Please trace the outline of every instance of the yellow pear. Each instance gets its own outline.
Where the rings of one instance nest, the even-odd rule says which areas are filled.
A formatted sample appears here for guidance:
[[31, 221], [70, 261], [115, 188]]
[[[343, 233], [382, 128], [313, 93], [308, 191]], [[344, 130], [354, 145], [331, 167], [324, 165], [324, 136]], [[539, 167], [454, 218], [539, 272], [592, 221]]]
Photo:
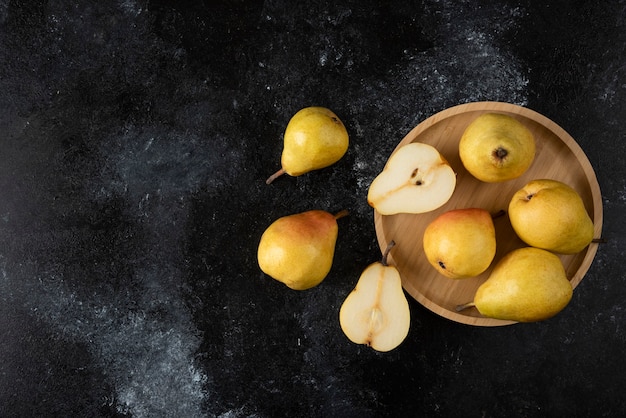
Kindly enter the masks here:
[[263, 272], [294, 290], [303, 290], [311, 288], [322, 282], [329, 272], [332, 265], [338, 232], [337, 219], [347, 215], [347, 210], [334, 215], [322, 210], [312, 210], [282, 217], [273, 222], [264, 232], [259, 243], [257, 256], [259, 265]]
[[495, 113], [486, 113], [479, 116], [468, 125], [459, 142], [459, 156], [465, 168], [476, 178], [485, 182], [499, 182], [514, 179], [526, 172], [535, 158], [535, 138], [528, 128], [516, 119], [508, 115]]
[[549, 250], [560, 254], [574, 254], [580, 252], [592, 241], [594, 233], [594, 225], [586, 210], [580, 195], [572, 188], [563, 182], [547, 179], [539, 179], [531, 181], [513, 195], [509, 205], [509, 215], [512, 227], [518, 236], [528, 245]]
[[368, 203], [382, 215], [391, 215], [399, 213], [422, 213], [434, 210], [446, 203], [452, 195], [456, 186], [456, 174], [447, 161], [436, 148], [428, 144], [415, 142], [404, 145], [392, 154], [382, 171], [372, 182], [368, 191]]
[[314, 106], [301, 109], [290, 120], [286, 128], [283, 139], [284, 145], [281, 160], [282, 168], [267, 179], [265, 183], [270, 184], [273, 180], [285, 173], [292, 176], [298, 176], [308, 172], [329, 166], [341, 159], [348, 149], [349, 137], [346, 128], [337, 115], [327, 108]]
[[408, 334], [410, 326], [410, 312], [408, 302], [403, 290], [400, 276], [396, 268], [387, 264], [387, 256], [394, 243], [392, 240], [381, 261], [369, 265], [362, 273], [355, 287], [342, 304], [339, 314], [340, 325], [345, 335], [353, 342], [357, 344], [364, 344], [375, 350], [382, 352], [390, 351], [402, 343]]
[[461, 310], [474, 305], [482, 315], [491, 318], [521, 322], [534, 322], [550, 318], [564, 309], [572, 298], [573, 290], [571, 284], [567, 278], [563, 265], [559, 257], [549, 251], [532, 247], [524, 247], [512, 251], [506, 255], [497, 263], [489, 277], [476, 291], [473, 303], [459, 306], [456, 310]]
[[496, 238], [494, 225], [491, 214], [483, 208], [464, 208], [447, 211], [437, 217], [426, 227], [423, 237], [423, 246], [426, 257], [432, 266], [444, 276], [455, 279], [460, 279], [478, 276], [489, 267], [496, 253]]

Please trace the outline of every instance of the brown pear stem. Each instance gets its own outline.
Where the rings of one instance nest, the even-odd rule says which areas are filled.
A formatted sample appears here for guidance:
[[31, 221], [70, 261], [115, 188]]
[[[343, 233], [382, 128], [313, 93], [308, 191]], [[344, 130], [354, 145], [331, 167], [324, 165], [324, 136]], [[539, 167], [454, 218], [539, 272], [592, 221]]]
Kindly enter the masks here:
[[497, 212], [492, 214], [491, 215], [492, 219], [495, 219], [504, 216], [506, 213], [506, 211], [502, 209]]
[[475, 303], [473, 302], [469, 302], [464, 304], [458, 305], [455, 307], [456, 311], [459, 312], [469, 308], [475, 306]]
[[599, 237], [601, 238], [596, 238], [592, 239], [591, 243], [606, 243], [607, 241], [603, 238]]
[[338, 212], [334, 215], [334, 217], [336, 220], [347, 216], [349, 215], [349, 211], [345, 209]]
[[282, 168], [280, 169], [269, 177], [266, 181], [266, 184], [270, 184], [277, 178], [284, 174], [285, 174], [285, 170]]
[[391, 250], [395, 245], [396, 244], [394, 240], [391, 240], [388, 244], [384, 252], [381, 260], [381, 264], [384, 266], [387, 266], [388, 264], [388, 260], [387, 262], [388, 256]]

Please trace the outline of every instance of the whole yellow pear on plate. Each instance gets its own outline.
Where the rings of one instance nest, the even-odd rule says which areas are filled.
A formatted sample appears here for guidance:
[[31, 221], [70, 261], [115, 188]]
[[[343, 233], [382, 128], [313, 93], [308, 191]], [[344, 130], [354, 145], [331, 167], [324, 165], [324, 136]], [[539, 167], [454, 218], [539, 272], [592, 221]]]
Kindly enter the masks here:
[[313, 106], [300, 109], [290, 120], [286, 128], [283, 139], [284, 143], [281, 159], [281, 168], [266, 180], [267, 185], [285, 173], [292, 176], [298, 176], [308, 172], [330, 166], [342, 158], [348, 149], [349, 137], [345, 126], [335, 113], [324, 107]]
[[509, 204], [508, 212], [512, 227], [518, 236], [528, 245], [563, 254], [574, 254], [580, 252], [592, 241], [594, 233], [594, 225], [579, 194], [570, 186], [560, 181], [549, 179], [538, 179], [529, 182], [514, 194]]
[[410, 327], [410, 312], [408, 302], [403, 291], [401, 280], [398, 270], [393, 266], [387, 264], [387, 256], [394, 243], [392, 240], [380, 261], [369, 265], [362, 273], [355, 287], [342, 304], [339, 314], [340, 325], [345, 335], [354, 343], [366, 345], [377, 351], [384, 352], [390, 351], [402, 343], [408, 334]]
[[369, 187], [367, 199], [369, 204], [382, 215], [391, 215], [399, 213], [423, 213], [437, 209], [448, 201], [454, 192], [456, 185], [456, 174], [447, 161], [433, 145], [417, 142], [404, 145], [399, 148], [391, 155], [381, 173], [378, 174]]
[[444, 276], [455, 279], [460, 279], [478, 276], [490, 266], [496, 252], [496, 240], [495, 229], [491, 214], [487, 210], [480, 208], [462, 208], [445, 212], [436, 218], [426, 227], [423, 237], [423, 249], [430, 264]]
[[521, 322], [534, 322], [544, 320], [554, 316], [565, 308], [573, 296], [573, 288], [566, 275], [562, 262], [558, 256], [546, 250], [530, 247], [524, 247], [512, 251], [503, 257], [496, 265], [488, 278], [477, 290], [472, 303], [459, 306], [456, 310], [460, 310], [470, 306], [475, 306], [482, 315], [491, 318]]
[[329, 272], [332, 265], [338, 233], [337, 219], [346, 215], [347, 210], [334, 215], [322, 210], [311, 210], [304, 212], [282, 217], [273, 222], [263, 233], [258, 248], [257, 256], [260, 269], [266, 274], [295, 290], [303, 290], [311, 288], [322, 282]]
[[528, 170], [534, 159], [536, 146], [534, 136], [526, 126], [512, 116], [496, 113], [484, 113], [472, 121], [465, 130], [459, 142], [459, 155], [462, 162], [467, 171], [479, 180], [486, 182], [500, 182], [510, 180], [518, 177]]

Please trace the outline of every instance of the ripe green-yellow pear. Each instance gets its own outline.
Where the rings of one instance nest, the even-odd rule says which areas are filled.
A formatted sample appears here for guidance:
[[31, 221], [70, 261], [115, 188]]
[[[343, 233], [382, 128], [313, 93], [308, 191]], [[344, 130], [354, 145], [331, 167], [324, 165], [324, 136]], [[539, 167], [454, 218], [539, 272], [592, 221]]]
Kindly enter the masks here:
[[445, 276], [454, 279], [460, 279], [478, 276], [489, 267], [496, 253], [496, 240], [495, 229], [491, 214], [483, 208], [464, 208], [447, 211], [437, 217], [426, 227], [423, 237], [423, 246], [426, 257], [432, 266], [439, 272]]
[[363, 271], [353, 291], [347, 296], [340, 309], [339, 317], [342, 330], [351, 341], [357, 344], [364, 344], [377, 351], [384, 352], [390, 351], [402, 343], [408, 334], [410, 326], [410, 312], [408, 302], [404, 294], [400, 276], [396, 268], [387, 264], [387, 255], [394, 244], [392, 240], [381, 261], [370, 265]]
[[447, 202], [452, 195], [456, 185], [456, 174], [447, 161], [436, 148], [428, 144], [415, 142], [404, 145], [395, 151], [388, 160], [382, 172], [374, 179], [369, 188], [367, 199], [370, 205], [383, 215], [391, 215], [399, 213], [422, 213], [431, 211], [438, 208]]
[[334, 215], [322, 210], [312, 210], [297, 214], [285, 216], [276, 220], [266, 229], [261, 238], [258, 248], [258, 263], [263, 272], [294, 290], [303, 290], [311, 288], [322, 282], [329, 272], [332, 265], [338, 233], [337, 219], [348, 214], [346, 210]]
[[494, 268], [489, 278], [480, 286], [476, 292], [473, 303], [458, 306], [456, 310], [461, 310], [474, 305], [483, 316], [497, 319], [521, 322], [537, 322], [552, 317], [564, 309], [572, 298], [573, 289], [567, 277], [561, 261], [558, 256], [546, 250], [530, 247], [524, 247], [512, 251], [503, 257]]
[[337, 115], [327, 108], [314, 106], [301, 109], [289, 121], [283, 137], [284, 145], [281, 160], [281, 169], [267, 179], [265, 183], [269, 184], [276, 178], [285, 173], [292, 176], [298, 176], [308, 172], [329, 166], [341, 159], [348, 149], [349, 137], [346, 128]]
[[535, 157], [535, 140], [533, 135], [527, 127], [515, 118], [504, 114], [492, 113], [486, 113], [479, 116], [467, 126], [459, 142], [459, 156], [465, 168], [476, 178], [485, 182], [500, 182], [510, 180], [518, 177], [528, 170]]
[[592, 241], [594, 232], [594, 225], [579, 194], [573, 188], [562, 182], [549, 179], [540, 179], [531, 181], [513, 195], [509, 205], [509, 215], [512, 227], [518, 236], [528, 245], [549, 250], [560, 254], [574, 254], [580, 252]]

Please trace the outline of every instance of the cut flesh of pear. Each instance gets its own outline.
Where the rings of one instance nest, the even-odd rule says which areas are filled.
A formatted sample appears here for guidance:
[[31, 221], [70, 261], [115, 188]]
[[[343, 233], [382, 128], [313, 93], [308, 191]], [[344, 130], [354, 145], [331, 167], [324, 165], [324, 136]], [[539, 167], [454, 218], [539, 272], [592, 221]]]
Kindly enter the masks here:
[[403, 292], [399, 273], [394, 267], [382, 265], [378, 262], [372, 264], [364, 270], [355, 288], [347, 297], [340, 310], [340, 325], [347, 337], [356, 344], [365, 344], [378, 351], [383, 352], [389, 351], [398, 346], [407, 336], [410, 325], [410, 314], [408, 302]]
[[422, 143], [411, 143], [401, 147], [391, 156], [382, 172], [373, 180], [368, 193], [368, 203], [383, 215], [391, 215], [399, 213], [423, 213], [437, 209], [447, 202], [451, 197], [456, 185], [456, 174], [449, 164], [433, 146]]

